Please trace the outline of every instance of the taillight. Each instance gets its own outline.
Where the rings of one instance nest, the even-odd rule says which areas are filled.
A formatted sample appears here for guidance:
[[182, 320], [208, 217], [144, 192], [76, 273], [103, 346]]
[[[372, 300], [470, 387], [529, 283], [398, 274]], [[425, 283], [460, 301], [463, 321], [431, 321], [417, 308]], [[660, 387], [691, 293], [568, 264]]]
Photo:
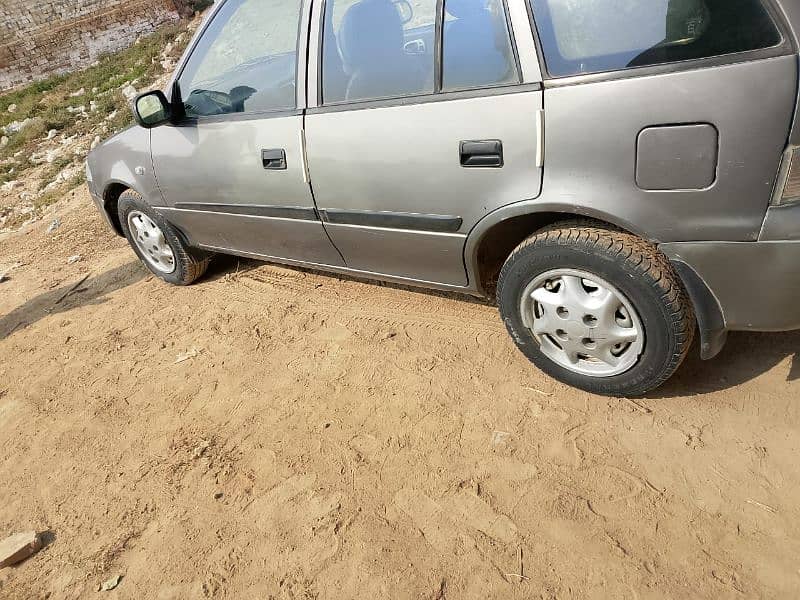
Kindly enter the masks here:
[[778, 203], [782, 204], [800, 200], [800, 148], [796, 148], [788, 153], [786, 158], [789, 162], [788, 169], [784, 172], [786, 173], [782, 191], [778, 199]]

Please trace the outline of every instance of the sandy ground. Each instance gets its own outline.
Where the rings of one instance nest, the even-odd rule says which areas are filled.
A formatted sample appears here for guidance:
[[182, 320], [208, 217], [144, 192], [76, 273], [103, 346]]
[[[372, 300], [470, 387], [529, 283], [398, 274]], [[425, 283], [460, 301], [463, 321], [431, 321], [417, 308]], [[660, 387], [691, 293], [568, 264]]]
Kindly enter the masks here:
[[[0, 570], [0, 598], [233, 598], [240, 599], [447, 598], [791, 598], [800, 596], [800, 399], [798, 334], [737, 334], [717, 360], [702, 364], [694, 353], [672, 381], [643, 401], [606, 399], [569, 389], [539, 373], [514, 349], [493, 307], [473, 300], [227, 258], [219, 259], [203, 282], [188, 288], [169, 287], [147, 273], [126, 245], [107, 231], [82, 190], [58, 209], [63, 225], [48, 235], [46, 220], [0, 240], [0, 271], [17, 264], [0, 290], [0, 538], [25, 528], [49, 532], [47, 547], [17, 567]], [[123, 579], [113, 592], [97, 592], [101, 583], [118, 574]], [[73, 293], [61, 299], [85, 274], [90, 277]], [[84, 257], [68, 266], [68, 256]]]

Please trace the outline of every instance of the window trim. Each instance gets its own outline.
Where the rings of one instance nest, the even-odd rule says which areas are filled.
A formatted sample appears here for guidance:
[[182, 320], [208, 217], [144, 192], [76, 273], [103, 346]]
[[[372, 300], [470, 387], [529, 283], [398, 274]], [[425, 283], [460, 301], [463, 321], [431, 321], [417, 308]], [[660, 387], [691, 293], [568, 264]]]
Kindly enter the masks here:
[[439, 93], [443, 90], [444, 64], [444, 43], [443, 36], [444, 38], [445, 0], [437, 0], [436, 4], [434, 28], [434, 84], [433, 93]]
[[420, 105], [441, 102], [535, 92], [543, 90], [543, 85], [540, 81], [533, 83], [514, 83], [484, 88], [475, 88], [455, 91], [437, 92], [409, 96], [391, 97], [353, 101], [345, 101], [307, 108], [304, 113], [311, 115], [360, 110]]
[[523, 72], [517, 45], [516, 35], [511, 18], [510, 10], [507, 0], [501, 0], [502, 4], [507, 31], [512, 53], [513, 60], [516, 71], [517, 81], [516, 83], [522, 83], [524, 80]]
[[508, 17], [514, 37], [515, 47], [520, 65], [520, 72], [523, 83], [543, 82], [543, 75], [539, 59], [540, 51], [536, 42], [536, 33], [530, 17], [528, 0], [507, 0], [506, 5], [509, 12]]
[[[436, 21], [434, 25], [434, 91], [403, 96], [390, 96], [372, 99], [358, 100], [347, 100], [325, 103], [323, 96], [323, 65], [325, 13], [330, 0], [313, 0], [314, 4], [311, 18], [309, 54], [307, 66], [309, 77], [308, 95], [307, 114], [314, 114], [371, 108], [412, 105], [457, 99], [510, 94], [543, 89], [541, 81], [526, 81], [526, 74], [523, 70], [516, 41], [516, 34], [508, 2], [517, 0], [500, 0], [502, 3], [517, 76], [517, 83], [506, 83], [449, 91], [442, 91], [443, 59], [443, 38], [444, 8], [445, 0], [436, 0]], [[316, 75], [312, 80], [311, 75], [314, 71]]]
[[781, 12], [777, 9], [773, 0], [758, 0], [772, 19], [781, 38], [778, 44], [769, 47], [726, 54], [678, 61], [588, 73], [581, 73], [570, 75], [552, 75], [548, 69], [534, 8], [531, 0], [524, 0], [526, 5], [529, 18], [535, 41], [537, 53], [545, 88], [560, 87], [581, 84], [675, 73], [736, 64], [790, 55], [796, 53], [796, 48]]
[[[308, 30], [311, 13], [312, 0], [300, 0], [301, 4], [297, 30], [295, 51], [296, 55], [295, 66], [295, 106], [276, 109], [202, 116], [187, 116], [173, 126], [179, 127], [230, 121], [241, 121], [302, 115], [306, 105], [306, 83], [308, 63]], [[230, 0], [219, 0], [206, 17], [190, 43], [168, 84], [167, 96], [172, 103], [172, 93], [175, 83], [179, 82], [188, 64], [209, 27], [222, 9]]]

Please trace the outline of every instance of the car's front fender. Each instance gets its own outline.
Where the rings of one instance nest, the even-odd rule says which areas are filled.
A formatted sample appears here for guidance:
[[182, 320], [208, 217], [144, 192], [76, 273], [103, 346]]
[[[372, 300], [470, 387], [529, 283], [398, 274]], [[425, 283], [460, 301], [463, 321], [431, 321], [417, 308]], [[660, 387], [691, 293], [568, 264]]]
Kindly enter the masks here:
[[107, 212], [111, 191], [126, 188], [135, 190], [152, 206], [162, 206], [164, 203], [155, 177], [150, 148], [150, 131], [135, 125], [115, 135], [94, 149], [87, 158], [89, 172], [91, 179], [89, 186], [94, 198]]

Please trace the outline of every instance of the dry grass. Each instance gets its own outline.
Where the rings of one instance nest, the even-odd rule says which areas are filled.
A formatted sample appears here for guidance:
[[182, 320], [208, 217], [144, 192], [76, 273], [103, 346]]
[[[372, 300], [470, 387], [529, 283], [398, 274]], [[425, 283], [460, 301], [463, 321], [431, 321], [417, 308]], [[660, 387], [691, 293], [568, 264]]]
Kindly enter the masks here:
[[[70, 152], [44, 163], [34, 156], [53, 129], [60, 139], [69, 138], [92, 140], [96, 136], [107, 137], [131, 124], [133, 119], [128, 102], [122, 92], [123, 87], [131, 84], [138, 90], [148, 89], [164, 72], [161, 62], [164, 49], [170, 44], [169, 58], [178, 58], [191, 37], [186, 32], [186, 23], [164, 26], [125, 50], [104, 56], [91, 67], [72, 73], [54, 76], [0, 96], [0, 129], [15, 121], [32, 121], [16, 133], [7, 134], [8, 142], [0, 150], [0, 184], [29, 177], [37, 177], [39, 194], [31, 203], [38, 209], [49, 205], [66, 192], [83, 182], [83, 175], [71, 178], [59, 184], [57, 189], [45, 189], [64, 169], [82, 162], [88, 149], [88, 142], [83, 144], [80, 153]], [[4, 200], [2, 210], [8, 211], [11, 200]], [[82, 89], [81, 95], [72, 95]], [[16, 108], [9, 113], [12, 104]]]

